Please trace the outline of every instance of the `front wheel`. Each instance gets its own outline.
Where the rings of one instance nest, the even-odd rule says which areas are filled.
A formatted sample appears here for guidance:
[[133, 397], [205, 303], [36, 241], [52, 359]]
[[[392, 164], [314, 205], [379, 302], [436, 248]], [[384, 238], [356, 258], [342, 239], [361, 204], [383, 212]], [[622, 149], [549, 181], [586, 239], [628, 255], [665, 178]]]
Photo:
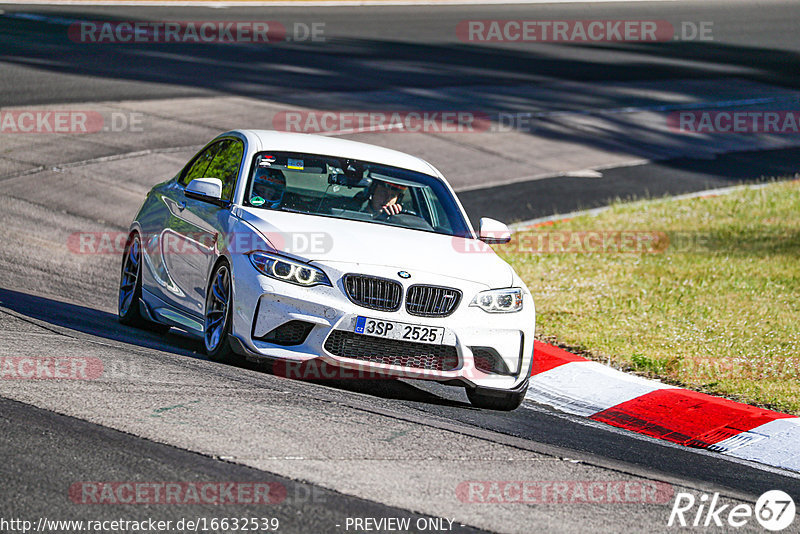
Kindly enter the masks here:
[[472, 405], [478, 408], [488, 409], [502, 411], [512, 411], [519, 407], [524, 399], [528, 388], [527, 380], [524, 385], [512, 391], [507, 392], [482, 388], [466, 388], [466, 393], [469, 400]]
[[140, 236], [134, 232], [127, 241], [123, 257], [118, 298], [118, 314], [119, 322], [125, 325], [146, 329], [159, 333], [165, 333], [170, 330], [170, 326], [151, 322], [141, 315], [139, 307], [142, 291], [142, 282], [141, 278], [142, 268], [142, 254]]
[[232, 311], [232, 284], [230, 268], [226, 262], [222, 261], [217, 266], [212, 275], [207, 293], [204, 320], [204, 344], [206, 353], [210, 360], [219, 362], [230, 363], [236, 359], [236, 355], [232, 350], [228, 337], [230, 332]]

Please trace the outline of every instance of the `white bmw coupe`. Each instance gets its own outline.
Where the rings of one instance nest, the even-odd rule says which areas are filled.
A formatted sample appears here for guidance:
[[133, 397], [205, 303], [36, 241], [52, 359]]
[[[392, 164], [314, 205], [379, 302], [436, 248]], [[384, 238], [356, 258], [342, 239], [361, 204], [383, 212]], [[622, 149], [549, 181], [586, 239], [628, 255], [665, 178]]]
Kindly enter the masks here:
[[210, 360], [228, 361], [238, 357], [295, 363], [314, 361], [346, 370], [437, 381], [465, 387], [468, 399], [478, 407], [513, 411], [526, 394], [533, 357], [535, 313], [532, 295], [517, 274], [484, 243], [507, 243], [511, 232], [500, 222], [482, 218], [477, 236], [453, 191], [441, 173], [426, 161], [397, 151], [335, 138], [268, 131], [240, 130], [223, 133], [204, 147], [175, 177], [152, 188], [132, 224], [123, 257], [118, 308], [121, 323], [164, 331], [174, 326], [202, 338]]

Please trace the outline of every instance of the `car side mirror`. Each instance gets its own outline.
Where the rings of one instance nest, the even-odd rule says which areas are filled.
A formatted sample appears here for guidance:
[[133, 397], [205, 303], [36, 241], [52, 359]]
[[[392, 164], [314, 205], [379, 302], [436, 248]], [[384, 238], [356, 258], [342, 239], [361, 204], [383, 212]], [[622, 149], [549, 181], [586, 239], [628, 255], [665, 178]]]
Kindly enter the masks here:
[[222, 183], [220, 179], [216, 178], [202, 178], [198, 179], [194, 179], [185, 187], [185, 196], [191, 198], [212, 203], [219, 205], [225, 205], [228, 203], [221, 200], [222, 194]]
[[490, 218], [481, 218], [480, 220], [479, 239], [488, 244], [504, 244], [510, 242], [511, 238], [511, 232], [506, 224]]

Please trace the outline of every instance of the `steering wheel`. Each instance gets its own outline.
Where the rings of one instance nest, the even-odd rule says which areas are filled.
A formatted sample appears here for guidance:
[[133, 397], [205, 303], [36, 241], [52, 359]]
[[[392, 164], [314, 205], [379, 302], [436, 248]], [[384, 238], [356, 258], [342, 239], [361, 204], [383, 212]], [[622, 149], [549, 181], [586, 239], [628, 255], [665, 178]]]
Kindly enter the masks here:
[[[389, 219], [389, 217], [395, 216], [382, 211], [375, 215], [374, 215], [373, 219], [379, 221], [384, 221]], [[394, 215], [407, 215], [414, 217], [422, 218], [422, 216], [412, 210], [404, 210], [399, 213]]]

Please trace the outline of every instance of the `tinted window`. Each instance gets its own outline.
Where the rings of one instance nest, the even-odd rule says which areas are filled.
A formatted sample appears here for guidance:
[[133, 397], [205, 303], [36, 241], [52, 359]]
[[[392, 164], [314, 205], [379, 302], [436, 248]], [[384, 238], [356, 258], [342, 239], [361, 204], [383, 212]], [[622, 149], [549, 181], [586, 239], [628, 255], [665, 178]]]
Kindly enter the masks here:
[[210, 146], [197, 155], [191, 165], [183, 175], [180, 180], [180, 184], [184, 186], [188, 185], [191, 180], [206, 177], [205, 173], [211, 162], [224, 141], [221, 143], [216, 143]]
[[210, 178], [219, 178], [223, 184], [222, 199], [230, 202], [239, 172], [244, 150], [243, 143], [235, 140], [227, 140], [222, 142], [213, 160], [205, 171], [205, 177]]

